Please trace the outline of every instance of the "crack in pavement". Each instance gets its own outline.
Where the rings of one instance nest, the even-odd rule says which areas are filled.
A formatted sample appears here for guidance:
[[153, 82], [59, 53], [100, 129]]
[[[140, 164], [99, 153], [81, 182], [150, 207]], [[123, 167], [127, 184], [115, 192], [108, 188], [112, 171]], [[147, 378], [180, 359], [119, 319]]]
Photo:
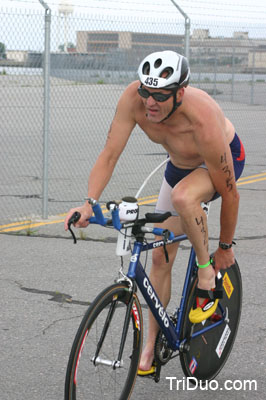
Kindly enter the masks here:
[[63, 318], [52, 321], [49, 325], [42, 330], [42, 334], [45, 335], [48, 330], [58, 323], [64, 321], [69, 321], [73, 319], [82, 318], [83, 316], [83, 314], [79, 315], [78, 315], [71, 317], [67, 318]]

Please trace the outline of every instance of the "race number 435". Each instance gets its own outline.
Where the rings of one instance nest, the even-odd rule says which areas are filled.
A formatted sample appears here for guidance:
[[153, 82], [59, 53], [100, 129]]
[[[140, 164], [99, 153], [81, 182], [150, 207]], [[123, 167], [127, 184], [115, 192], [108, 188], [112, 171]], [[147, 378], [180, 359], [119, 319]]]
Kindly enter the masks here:
[[156, 86], [154, 87], [158, 86], [158, 78], [147, 77], [145, 81], [145, 84], [149, 86]]

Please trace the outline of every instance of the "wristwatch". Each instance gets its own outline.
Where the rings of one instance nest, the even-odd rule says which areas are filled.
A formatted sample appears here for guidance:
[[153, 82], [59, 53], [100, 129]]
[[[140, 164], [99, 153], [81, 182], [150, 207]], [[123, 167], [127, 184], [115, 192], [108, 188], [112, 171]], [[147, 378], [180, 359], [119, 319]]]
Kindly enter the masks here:
[[224, 250], [230, 249], [235, 242], [231, 241], [233, 242], [231, 244], [225, 243], [219, 241], [219, 247]]
[[94, 199], [90, 197], [85, 198], [86, 202], [87, 200], [89, 204], [93, 206], [97, 204], [97, 200]]

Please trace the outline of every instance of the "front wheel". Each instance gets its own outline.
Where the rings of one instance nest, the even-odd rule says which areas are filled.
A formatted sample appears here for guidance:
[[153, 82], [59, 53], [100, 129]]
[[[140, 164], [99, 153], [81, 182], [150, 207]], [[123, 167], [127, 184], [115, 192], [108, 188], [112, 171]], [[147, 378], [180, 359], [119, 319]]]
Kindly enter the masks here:
[[[65, 383], [65, 400], [78, 400], [129, 399], [134, 386], [142, 347], [142, 315], [141, 308], [137, 295], [133, 293], [133, 305], [130, 301], [132, 294], [125, 283], [117, 283], [107, 288], [98, 295], [87, 311], [82, 321], [75, 338], [69, 359]], [[128, 307], [131, 307], [129, 324], [121, 360], [117, 363], [125, 318]]]
[[[240, 271], [236, 260], [235, 265], [225, 270], [220, 270], [223, 280], [223, 297], [219, 302], [216, 312], [213, 316], [199, 324], [194, 325], [194, 334], [204, 328], [209, 327], [221, 319], [224, 314], [229, 318], [218, 326], [205, 332], [194, 338], [191, 338], [188, 351], [180, 353], [180, 358], [181, 364], [184, 374], [188, 377], [193, 377], [197, 380], [206, 381], [213, 379], [217, 375], [224, 365], [232, 349], [237, 332], [241, 313], [242, 299], [242, 284]], [[193, 303], [193, 296], [197, 281], [197, 277], [195, 277], [190, 286], [189, 297], [186, 309], [182, 332], [182, 338], [188, 338], [190, 334], [192, 325], [189, 320], [188, 315]]]

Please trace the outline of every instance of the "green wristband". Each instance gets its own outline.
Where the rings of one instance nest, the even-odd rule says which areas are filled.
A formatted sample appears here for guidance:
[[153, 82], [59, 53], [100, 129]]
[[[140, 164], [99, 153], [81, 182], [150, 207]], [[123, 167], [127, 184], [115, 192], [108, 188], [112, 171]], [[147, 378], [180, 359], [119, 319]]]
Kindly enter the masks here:
[[211, 257], [210, 259], [206, 264], [202, 265], [201, 266], [198, 262], [196, 263], [198, 268], [204, 269], [205, 268], [212, 264], [213, 260]]

